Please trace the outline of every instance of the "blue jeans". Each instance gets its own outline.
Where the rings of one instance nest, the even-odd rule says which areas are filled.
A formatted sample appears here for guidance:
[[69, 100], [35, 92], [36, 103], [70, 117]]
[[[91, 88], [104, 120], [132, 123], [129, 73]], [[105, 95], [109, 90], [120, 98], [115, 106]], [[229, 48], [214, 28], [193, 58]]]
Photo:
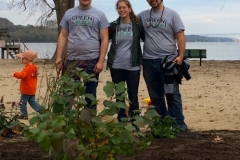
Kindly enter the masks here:
[[184, 121], [184, 117], [182, 107], [182, 102], [181, 95], [179, 89], [179, 84], [175, 83], [174, 84], [174, 90], [173, 94], [166, 94], [166, 98], [168, 106], [168, 112], [169, 116], [177, 118], [176, 119], [176, 121], [179, 126], [183, 129], [187, 128], [187, 126]]
[[37, 102], [36, 103], [35, 96], [36, 95], [29, 95], [21, 94], [20, 103], [19, 102], [20, 106], [21, 115], [26, 116], [28, 115], [27, 108], [27, 101], [33, 109], [37, 112], [40, 112], [41, 108], [42, 108], [40, 104]]
[[[129, 116], [133, 116], [133, 111], [135, 110], [139, 110], [138, 94], [138, 90], [140, 77], [140, 70], [132, 71], [127, 70], [123, 69], [115, 69], [111, 68], [110, 71], [112, 79], [112, 81], [116, 84], [123, 81], [126, 82], [128, 95], [128, 99], [130, 100], [129, 107], [130, 105], [129, 112]], [[118, 114], [118, 121], [120, 122], [122, 117], [123, 118], [126, 117], [125, 109], [123, 109], [121, 108]], [[124, 100], [123, 101], [124, 103]]]
[[[99, 79], [99, 74], [94, 73], [94, 68], [98, 61], [98, 57], [97, 59], [89, 60], [66, 60], [65, 64], [64, 65], [64, 73], [68, 67], [74, 67], [74, 70], [77, 67], [81, 68], [88, 74], [94, 74], [94, 78]], [[96, 98], [98, 82], [89, 81], [84, 84], [86, 87], [85, 93], [94, 95]], [[86, 98], [84, 99], [88, 102], [87, 103], [86, 107], [92, 109], [96, 109], [96, 104], [93, 104], [92, 106], [92, 100], [88, 99], [90, 98]], [[75, 75], [72, 75], [74, 79], [75, 80], [79, 81], [80, 79], [80, 77]]]
[[182, 108], [182, 104], [181, 95], [179, 91], [179, 84], [174, 83], [174, 93], [172, 94], [166, 94], [168, 109], [167, 109], [164, 97], [165, 96], [164, 89], [164, 70], [163, 72], [160, 66], [161, 64], [161, 59], [144, 59], [143, 62], [143, 74], [148, 90], [149, 95], [152, 103], [156, 108], [157, 113], [163, 117], [164, 117], [168, 115], [175, 118], [178, 125], [182, 128], [186, 128], [187, 126], [184, 121], [184, 118]]

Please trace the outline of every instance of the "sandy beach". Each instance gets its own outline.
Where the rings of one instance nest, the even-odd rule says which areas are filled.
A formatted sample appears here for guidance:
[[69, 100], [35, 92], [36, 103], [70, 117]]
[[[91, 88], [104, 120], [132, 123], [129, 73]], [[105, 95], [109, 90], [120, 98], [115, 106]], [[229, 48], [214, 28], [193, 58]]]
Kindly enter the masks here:
[[[191, 130], [195, 131], [216, 130], [240, 130], [240, 73], [239, 75], [240, 67], [240, 61], [203, 61], [201, 66], [199, 66], [199, 61], [195, 61], [191, 60], [190, 72], [192, 79], [187, 81], [183, 78], [183, 84], [179, 87], [182, 95], [183, 107], [186, 122]], [[8, 108], [13, 101], [18, 102], [20, 97], [19, 88], [19, 84], [20, 80], [10, 77], [10, 73], [14, 71], [21, 71], [24, 66], [20, 60], [5, 60], [1, 59], [0, 62], [0, 96], [4, 96], [4, 102]], [[38, 88], [36, 96], [41, 104], [46, 91], [46, 70], [53, 68], [53, 64], [47, 63], [43, 60], [40, 59], [35, 61], [35, 62], [39, 68], [40, 73], [39, 78]], [[103, 91], [103, 87], [106, 83], [106, 81], [111, 81], [109, 70], [104, 69], [100, 75], [97, 97], [100, 101], [98, 107], [98, 111], [103, 108], [102, 102], [106, 97]], [[143, 100], [148, 97], [147, 89], [143, 77], [141, 76], [139, 91], [139, 102], [141, 107], [146, 105]], [[29, 113], [33, 111], [28, 104], [28, 109]]]

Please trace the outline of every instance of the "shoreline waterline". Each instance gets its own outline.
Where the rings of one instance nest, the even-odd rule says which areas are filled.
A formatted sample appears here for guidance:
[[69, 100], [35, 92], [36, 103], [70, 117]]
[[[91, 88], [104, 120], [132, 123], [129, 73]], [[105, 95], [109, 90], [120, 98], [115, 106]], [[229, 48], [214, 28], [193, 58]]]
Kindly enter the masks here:
[[[201, 59], [204, 60], [240, 60], [240, 43], [234, 42], [187, 42], [186, 45], [186, 49], [206, 49], [207, 51], [207, 58]], [[38, 54], [39, 59], [51, 59], [56, 49], [57, 44], [55, 43], [25, 43], [29, 50], [34, 50], [39, 53]], [[24, 50], [24, 46], [22, 45], [21, 44], [21, 49]], [[142, 48], [143, 46], [143, 41], [141, 44]], [[109, 46], [108, 51], [109, 49], [111, 44], [110, 42]], [[194, 59], [192, 60], [196, 60], [198, 59]], [[0, 58], [1, 60], [1, 55]], [[1, 50], [0, 52], [1, 54]]]

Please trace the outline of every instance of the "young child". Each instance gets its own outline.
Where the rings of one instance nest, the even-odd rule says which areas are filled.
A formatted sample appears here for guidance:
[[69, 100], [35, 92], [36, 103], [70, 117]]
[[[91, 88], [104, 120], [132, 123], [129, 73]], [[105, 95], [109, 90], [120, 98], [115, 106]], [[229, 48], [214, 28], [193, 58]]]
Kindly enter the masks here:
[[20, 86], [20, 91], [21, 95], [20, 102], [20, 107], [21, 115], [17, 118], [22, 119], [28, 119], [27, 105], [27, 101], [33, 109], [37, 112], [39, 112], [41, 109], [41, 105], [35, 100], [35, 96], [37, 85], [38, 69], [36, 65], [32, 63], [34, 62], [33, 61], [36, 57], [36, 52], [29, 50], [28, 50], [24, 52], [16, 55], [17, 57], [21, 59], [23, 64], [25, 64], [25, 66], [21, 72], [12, 72], [11, 75], [13, 77], [17, 77], [15, 78], [21, 79]]

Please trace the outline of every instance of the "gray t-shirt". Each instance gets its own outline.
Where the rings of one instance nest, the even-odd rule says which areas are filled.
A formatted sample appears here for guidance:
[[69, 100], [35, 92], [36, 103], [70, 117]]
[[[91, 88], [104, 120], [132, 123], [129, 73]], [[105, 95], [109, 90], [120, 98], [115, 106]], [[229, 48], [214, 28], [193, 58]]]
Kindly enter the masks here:
[[68, 10], [65, 14], [60, 24], [62, 27], [69, 31], [68, 42], [68, 55], [67, 59], [72, 60], [91, 60], [99, 57], [100, 51], [100, 41], [99, 43], [100, 35], [100, 30], [101, 30], [108, 27], [109, 23], [104, 13], [96, 8], [92, 7], [88, 9], [80, 9], [79, 6], [78, 6]]
[[177, 56], [177, 46], [176, 44], [177, 42], [175, 38], [175, 33], [179, 32], [181, 30], [185, 30], [185, 28], [181, 19], [178, 13], [170, 8], [164, 7], [164, 13], [163, 11], [162, 21], [158, 24], [159, 21], [162, 13], [161, 11], [152, 11], [151, 18], [151, 25], [153, 26], [150, 26], [150, 9], [148, 10], [142, 11], [138, 16], [140, 20], [143, 24], [144, 25], [145, 37], [145, 41], [143, 47], [143, 58], [146, 59], [155, 59], [162, 58], [166, 55], [172, 54], [176, 54]]
[[140, 66], [132, 67], [131, 61], [132, 61], [131, 53], [133, 38], [132, 23], [125, 24], [121, 23], [118, 27], [117, 36], [117, 40], [116, 51], [113, 63], [112, 68], [118, 69], [135, 70], [140, 70]]

